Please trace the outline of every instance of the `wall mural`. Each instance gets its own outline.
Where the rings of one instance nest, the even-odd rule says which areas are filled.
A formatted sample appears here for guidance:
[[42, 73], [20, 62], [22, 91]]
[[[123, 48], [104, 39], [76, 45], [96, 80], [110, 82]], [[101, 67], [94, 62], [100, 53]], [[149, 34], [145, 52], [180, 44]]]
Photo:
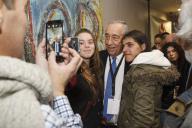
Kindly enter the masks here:
[[[30, 27], [28, 32], [27, 33], [26, 42], [29, 42], [25, 45], [31, 45], [25, 47], [27, 53], [28, 51], [33, 54], [32, 55], [31, 57], [27, 54], [25, 55], [26, 61], [31, 61], [31, 62], [35, 61], [32, 58], [34, 58], [35, 53], [35, 49], [40, 41], [41, 41], [44, 36], [45, 38], [45, 23], [50, 20], [57, 20], [62, 19], [64, 22], [63, 28], [64, 34], [66, 37], [70, 36], [74, 36], [75, 32], [81, 28], [87, 28], [91, 30], [95, 36], [99, 46], [101, 50], [102, 48], [102, 38], [103, 34], [102, 17], [102, 11], [101, 0], [30, 0], [28, 3], [28, 13], [29, 25]], [[32, 42], [39, 42], [37, 43], [30, 43]]]

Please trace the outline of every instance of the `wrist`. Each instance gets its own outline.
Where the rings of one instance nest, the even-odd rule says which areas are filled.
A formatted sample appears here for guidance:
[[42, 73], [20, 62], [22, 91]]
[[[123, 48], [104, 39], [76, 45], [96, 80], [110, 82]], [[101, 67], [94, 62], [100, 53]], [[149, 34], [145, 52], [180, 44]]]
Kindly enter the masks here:
[[53, 97], [60, 96], [65, 96], [64, 90], [63, 92], [59, 91], [54, 91], [53, 95], [55, 96]]

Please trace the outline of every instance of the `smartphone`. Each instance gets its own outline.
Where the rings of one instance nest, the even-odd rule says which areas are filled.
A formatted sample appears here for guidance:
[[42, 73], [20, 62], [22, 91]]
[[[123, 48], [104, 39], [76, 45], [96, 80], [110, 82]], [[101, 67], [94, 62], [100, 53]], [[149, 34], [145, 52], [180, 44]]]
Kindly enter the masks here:
[[53, 21], [48, 21], [46, 24], [46, 57], [48, 60], [48, 57], [51, 51], [55, 51], [56, 55], [56, 61], [59, 62], [63, 62], [64, 60], [64, 59], [61, 55], [61, 48], [64, 41], [63, 32], [63, 21], [61, 20], [51, 20]]
[[79, 39], [76, 37], [72, 37], [71, 40], [68, 45], [69, 47], [77, 51], [78, 52], [80, 52], [80, 48]]

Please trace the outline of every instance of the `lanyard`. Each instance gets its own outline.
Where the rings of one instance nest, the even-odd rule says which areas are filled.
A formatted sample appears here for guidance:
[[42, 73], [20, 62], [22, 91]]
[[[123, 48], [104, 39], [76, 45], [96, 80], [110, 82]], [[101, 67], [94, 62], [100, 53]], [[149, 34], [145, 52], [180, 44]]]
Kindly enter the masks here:
[[121, 58], [121, 59], [118, 65], [117, 66], [117, 67], [115, 71], [115, 73], [112, 69], [111, 59], [109, 55], [110, 69], [112, 80], [112, 95], [114, 98], [115, 92], [115, 82], [116, 76], [120, 67], [121, 64], [124, 57], [124, 54]]

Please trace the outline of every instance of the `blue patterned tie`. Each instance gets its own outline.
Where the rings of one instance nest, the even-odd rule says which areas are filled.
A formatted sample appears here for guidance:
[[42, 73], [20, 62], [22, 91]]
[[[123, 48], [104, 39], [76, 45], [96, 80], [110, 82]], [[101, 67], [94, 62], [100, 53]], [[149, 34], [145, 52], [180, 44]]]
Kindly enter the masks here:
[[[111, 69], [108, 74], [107, 82], [105, 91], [104, 100], [104, 106], [103, 115], [107, 121], [110, 121], [112, 119], [113, 115], [111, 114], [107, 114], [108, 99], [112, 98], [112, 82]], [[114, 74], [116, 67], [116, 58], [113, 58], [112, 65], [113, 74]]]

